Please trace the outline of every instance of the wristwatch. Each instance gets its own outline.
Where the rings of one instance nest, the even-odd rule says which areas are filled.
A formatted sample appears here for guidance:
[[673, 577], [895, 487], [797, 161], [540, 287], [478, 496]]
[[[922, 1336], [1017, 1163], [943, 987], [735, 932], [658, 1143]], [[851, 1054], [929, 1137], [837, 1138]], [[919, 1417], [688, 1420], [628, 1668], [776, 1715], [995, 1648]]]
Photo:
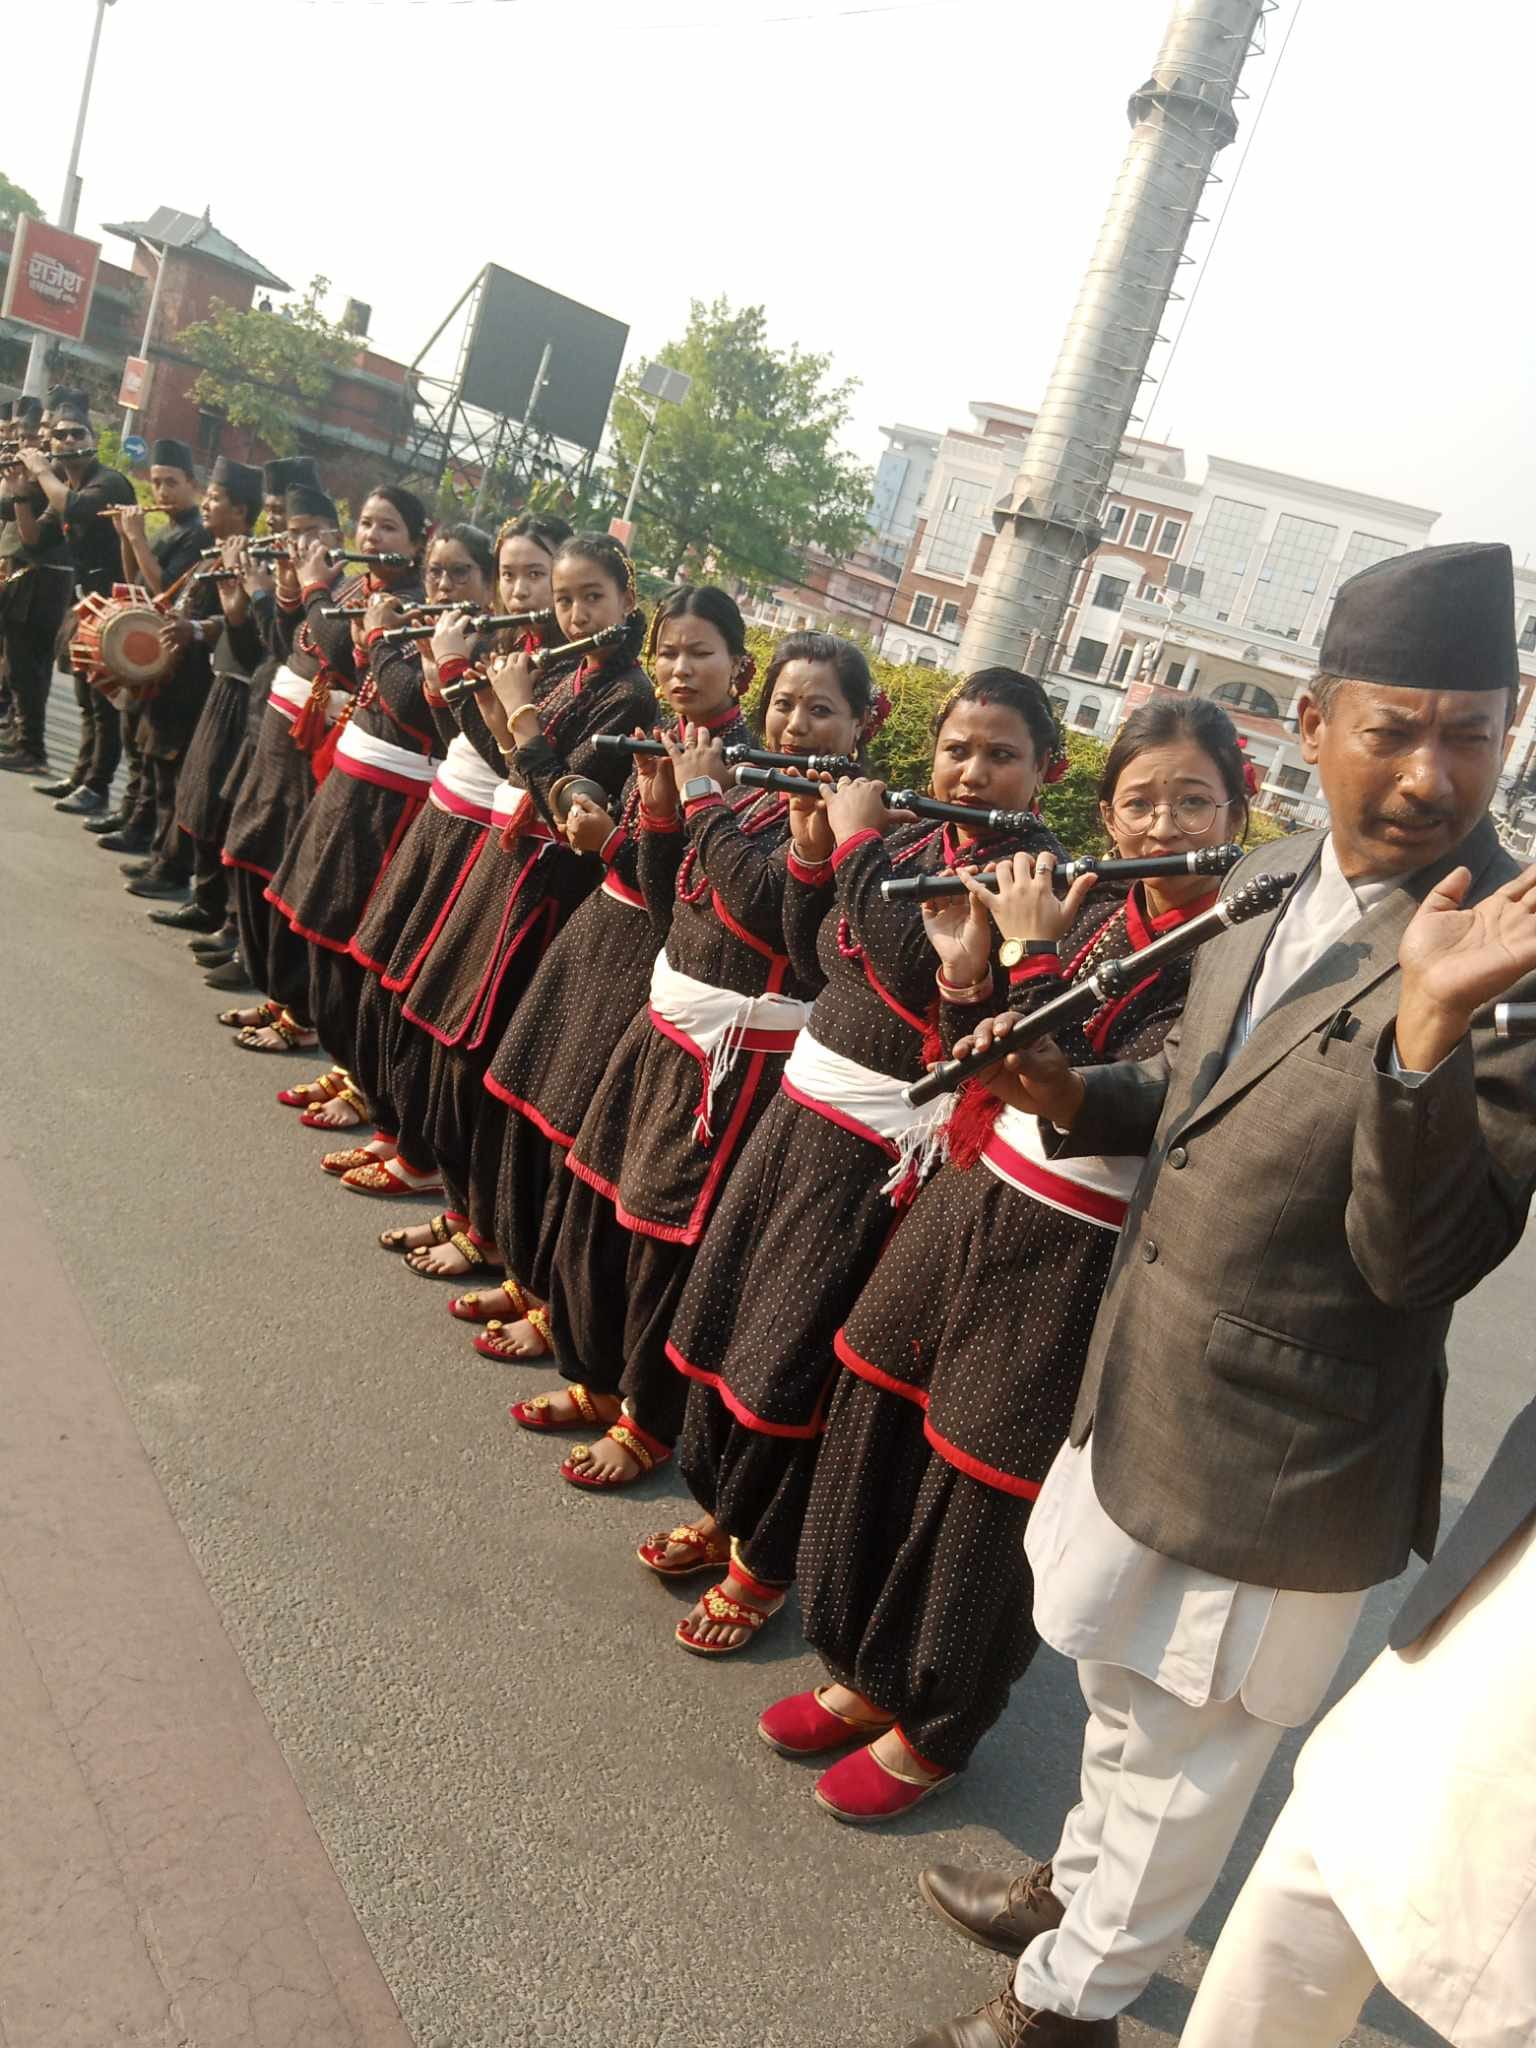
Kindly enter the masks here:
[[686, 805], [708, 797], [722, 797], [724, 793], [722, 785], [712, 776], [697, 776], [689, 779], [683, 786], [681, 792], [682, 801]]
[[1018, 938], [1009, 938], [1004, 940], [999, 950], [999, 963], [1004, 968], [1010, 970], [1019, 965], [1027, 957], [1048, 956], [1060, 958], [1056, 942], [1048, 941], [1023, 940]]

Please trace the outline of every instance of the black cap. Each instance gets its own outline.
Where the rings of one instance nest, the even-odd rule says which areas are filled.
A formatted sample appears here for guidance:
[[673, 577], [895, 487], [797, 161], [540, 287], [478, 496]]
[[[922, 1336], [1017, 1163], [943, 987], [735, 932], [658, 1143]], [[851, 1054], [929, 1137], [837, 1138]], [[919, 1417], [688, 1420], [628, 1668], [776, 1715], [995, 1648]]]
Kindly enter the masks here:
[[264, 479], [262, 470], [239, 462], [221, 454], [215, 461], [210, 472], [209, 483], [221, 485], [233, 501], [246, 507], [253, 516], [260, 511], [263, 494]]
[[151, 445], [150, 466], [174, 467], [181, 470], [191, 478], [195, 473], [195, 459], [189, 444], [173, 438], [161, 438]]
[[49, 407], [55, 420], [67, 420], [89, 425], [89, 408], [88, 395], [83, 389], [56, 387], [50, 395]]
[[12, 420], [14, 412], [14, 401], [0, 401], [0, 422], [8, 423]]
[[339, 514], [333, 501], [322, 491], [309, 485], [300, 483], [291, 486], [285, 493], [285, 511], [288, 518], [299, 516], [317, 517], [334, 526], [339, 526]]
[[272, 459], [263, 465], [264, 493], [269, 496], [281, 496], [292, 486], [305, 485], [315, 489], [321, 489], [320, 479], [313, 458], [301, 456]]
[[41, 420], [44, 408], [41, 400], [31, 395], [23, 395], [15, 400], [13, 416], [17, 424], [33, 427]]
[[1318, 659], [1320, 673], [1391, 687], [1476, 692], [1519, 686], [1512, 554], [1504, 543], [1458, 543], [1424, 549], [1387, 559], [1352, 576], [1338, 591]]

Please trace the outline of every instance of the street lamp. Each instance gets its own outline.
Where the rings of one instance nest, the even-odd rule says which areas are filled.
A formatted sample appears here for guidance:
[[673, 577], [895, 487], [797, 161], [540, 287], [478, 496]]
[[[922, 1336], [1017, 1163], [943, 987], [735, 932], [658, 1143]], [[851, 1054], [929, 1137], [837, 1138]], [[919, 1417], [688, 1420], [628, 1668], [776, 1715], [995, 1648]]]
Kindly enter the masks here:
[[619, 537], [627, 544], [632, 533], [631, 520], [643, 471], [652, 443], [661, 405], [666, 403], [681, 404], [688, 398], [692, 380], [690, 375], [665, 365], [652, 362], [643, 367], [639, 380], [639, 389], [656, 402], [652, 410], [638, 407], [646, 421], [646, 429], [619, 523], [624, 530]]
[[[75, 229], [78, 216], [80, 189], [78, 167], [105, 10], [115, 0], [96, 0], [96, 15], [79, 103], [64, 189], [57, 225], [69, 233]], [[42, 397], [46, 394], [47, 377], [46, 360], [48, 336], [37, 330], [31, 341], [23, 389], [27, 395]]]

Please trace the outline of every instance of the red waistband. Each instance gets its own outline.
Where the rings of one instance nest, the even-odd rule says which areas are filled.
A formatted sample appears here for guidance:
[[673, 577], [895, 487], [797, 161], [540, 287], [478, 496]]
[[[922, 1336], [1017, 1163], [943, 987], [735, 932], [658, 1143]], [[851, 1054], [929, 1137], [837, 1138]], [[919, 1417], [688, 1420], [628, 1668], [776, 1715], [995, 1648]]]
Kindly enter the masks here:
[[1099, 1190], [1085, 1187], [1038, 1164], [1005, 1142], [994, 1130], [984, 1144], [981, 1159], [1005, 1181], [1048, 1205], [1100, 1225], [1119, 1229], [1125, 1221], [1128, 1205], [1124, 1200]]

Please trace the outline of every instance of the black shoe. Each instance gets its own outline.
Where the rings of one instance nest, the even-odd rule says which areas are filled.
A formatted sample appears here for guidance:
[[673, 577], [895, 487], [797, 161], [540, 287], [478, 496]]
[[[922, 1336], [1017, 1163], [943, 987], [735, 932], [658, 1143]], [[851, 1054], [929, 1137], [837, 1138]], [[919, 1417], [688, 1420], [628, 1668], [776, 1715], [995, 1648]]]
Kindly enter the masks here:
[[221, 990], [240, 991], [253, 987], [247, 969], [237, 953], [223, 964], [205, 974], [205, 981], [209, 987]]
[[220, 951], [198, 956], [197, 965], [205, 971], [215, 971], [235, 961], [237, 957], [235, 953]]
[[1036, 1937], [1059, 1926], [1066, 1910], [1051, 1890], [1052, 1866], [1048, 1863], [1033, 1865], [1012, 1879], [1001, 1873], [969, 1867], [935, 1866], [922, 1872], [918, 1881], [919, 1891], [932, 1910], [956, 1931], [977, 1944], [1009, 1956], [1020, 1956]]
[[195, 936], [189, 942], [192, 951], [197, 954], [212, 952], [224, 954], [233, 953], [238, 947], [238, 929], [233, 922], [225, 921], [216, 932], [206, 936]]
[[87, 785], [81, 785], [55, 804], [55, 809], [62, 813], [76, 815], [93, 815], [105, 810], [107, 799], [103, 794]]
[[146, 876], [157, 863], [152, 859], [141, 859], [120, 864], [120, 872], [132, 880]]
[[191, 884], [189, 878], [155, 860], [150, 863], [143, 874], [130, 880], [127, 885], [127, 892], [137, 897], [156, 898], [185, 897]]
[[[11, 772], [36, 776], [51, 776], [52, 772], [46, 759], [27, 750], [20, 750], [0, 760], [0, 772]], [[35, 782], [33, 786], [37, 793], [51, 796], [56, 800], [70, 791], [74, 785], [68, 782], [50, 782], [46, 786]]]
[[153, 833], [123, 829], [109, 835], [103, 835], [97, 842], [102, 849], [115, 854], [127, 853], [135, 855], [147, 854], [153, 842]]
[[217, 914], [208, 912], [194, 902], [189, 902], [173, 910], [158, 910], [149, 912], [150, 922], [181, 930], [211, 935], [223, 929], [223, 918]]
[[96, 836], [111, 834], [121, 831], [129, 821], [122, 812], [111, 811], [88, 819], [83, 828], [86, 832]]
[[926, 2032], [909, 2044], [909, 2048], [1117, 2048], [1119, 2037], [1117, 2020], [1081, 2020], [1022, 2005], [1008, 1987], [998, 1996], [973, 2013], [949, 2021]]

